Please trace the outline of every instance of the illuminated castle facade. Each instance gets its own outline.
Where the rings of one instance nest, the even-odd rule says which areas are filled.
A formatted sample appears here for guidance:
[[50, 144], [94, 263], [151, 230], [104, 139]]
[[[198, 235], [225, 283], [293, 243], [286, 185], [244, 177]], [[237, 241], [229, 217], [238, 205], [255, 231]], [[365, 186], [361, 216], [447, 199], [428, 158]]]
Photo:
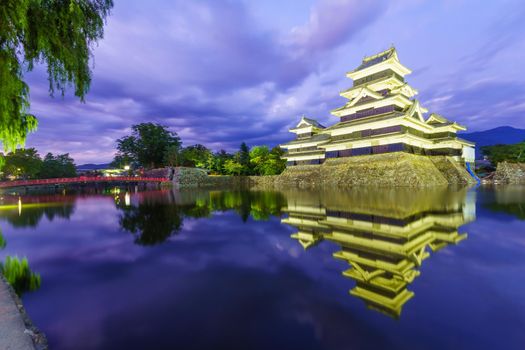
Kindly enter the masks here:
[[466, 128], [435, 113], [425, 117], [428, 110], [421, 106], [419, 100], [412, 98], [419, 92], [407, 83], [404, 77], [412, 71], [400, 63], [396, 50], [393, 47], [376, 55], [364, 58], [360, 66], [346, 75], [354, 81], [352, 87], [339, 94], [349, 101], [343, 106], [332, 111], [332, 114], [341, 119], [337, 124], [326, 127], [311, 119], [303, 117], [295, 128], [289, 130], [296, 135], [295, 140], [279, 146], [287, 151], [285, 156], [288, 166], [310, 164], [322, 164], [326, 159], [396, 152], [405, 152], [429, 156], [449, 156], [461, 163], [474, 162], [474, 144], [457, 137], [456, 133]]

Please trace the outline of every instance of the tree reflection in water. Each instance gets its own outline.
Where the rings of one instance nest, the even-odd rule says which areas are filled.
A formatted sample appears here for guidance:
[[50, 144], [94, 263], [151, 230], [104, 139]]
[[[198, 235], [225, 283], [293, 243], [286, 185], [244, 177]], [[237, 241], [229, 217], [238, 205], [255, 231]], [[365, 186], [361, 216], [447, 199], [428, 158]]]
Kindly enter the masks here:
[[[64, 218], [70, 218], [74, 211], [74, 203], [75, 197], [56, 194], [41, 196], [25, 196], [21, 197], [7, 196], [3, 198], [0, 204], [0, 216], [15, 228], [30, 227], [37, 227], [44, 216], [50, 221], [57, 217]], [[7, 256], [4, 262], [0, 264], [0, 271], [8, 282], [19, 296], [39, 289], [41, 284], [41, 278], [39, 274], [32, 271], [27, 258], [20, 259], [18, 256]], [[0, 249], [6, 248], [7, 243], [0, 231]]]
[[14, 227], [20, 228], [25, 227], [37, 227], [44, 216], [51, 222], [56, 218], [64, 218], [69, 219], [75, 211], [75, 196], [66, 196], [58, 194], [52, 194], [44, 196], [25, 196], [17, 198], [19, 202], [15, 205], [13, 197], [4, 199], [8, 202], [2, 204], [1, 216]]
[[153, 245], [161, 243], [171, 236], [179, 232], [182, 226], [182, 218], [180, 208], [165, 201], [160, 196], [161, 200], [147, 197], [137, 205], [121, 206], [119, 208], [122, 212], [119, 219], [119, 224], [122, 229], [131, 233], [135, 236], [135, 243], [142, 245]]
[[[181, 192], [167, 191], [157, 192], [139, 192], [134, 195], [134, 200], [123, 200], [115, 198], [116, 207], [121, 211], [119, 223], [122, 230], [132, 233], [135, 237], [135, 243], [142, 245], [152, 245], [159, 244], [165, 241], [171, 236], [177, 234], [181, 229], [185, 218], [200, 218], [209, 217], [214, 212], [235, 210], [245, 223], [250, 217], [254, 220], [267, 220], [272, 216], [280, 216], [282, 207], [286, 204], [285, 197], [279, 192], [215, 191], [189, 191]], [[121, 194], [126, 198], [129, 194]]]
[[483, 206], [491, 211], [504, 213], [515, 217], [520, 220], [525, 220], [525, 188], [522, 186], [508, 185], [510, 186], [496, 186], [492, 191], [483, 194], [493, 196], [494, 195], [494, 200], [487, 201], [487, 203]]

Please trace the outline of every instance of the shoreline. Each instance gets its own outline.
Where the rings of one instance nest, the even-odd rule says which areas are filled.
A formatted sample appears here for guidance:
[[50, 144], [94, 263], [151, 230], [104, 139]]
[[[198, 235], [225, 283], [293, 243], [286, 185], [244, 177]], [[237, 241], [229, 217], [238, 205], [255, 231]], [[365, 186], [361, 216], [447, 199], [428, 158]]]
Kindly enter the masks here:
[[27, 349], [44, 350], [48, 350], [48, 344], [45, 336], [32, 322], [26, 312], [22, 302], [9, 283], [5, 280], [4, 276], [0, 272], [0, 348], [3, 349], [23, 350]]

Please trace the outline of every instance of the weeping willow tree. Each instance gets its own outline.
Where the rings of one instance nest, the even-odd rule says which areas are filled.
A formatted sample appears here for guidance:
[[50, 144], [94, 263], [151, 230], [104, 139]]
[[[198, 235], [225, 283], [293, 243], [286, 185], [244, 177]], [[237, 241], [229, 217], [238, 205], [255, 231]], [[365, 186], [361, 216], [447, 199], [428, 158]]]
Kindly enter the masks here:
[[27, 135], [37, 128], [37, 119], [29, 113], [29, 88], [24, 79], [24, 73], [33, 69], [36, 64], [41, 64], [47, 67], [50, 96], [58, 92], [64, 95], [66, 88], [73, 87], [75, 95], [83, 102], [91, 81], [91, 73], [89, 62], [94, 44], [103, 37], [104, 21], [113, 5], [113, 0], [2, 0], [0, 7], [0, 142], [5, 150], [13, 150], [20, 145], [24, 145]]

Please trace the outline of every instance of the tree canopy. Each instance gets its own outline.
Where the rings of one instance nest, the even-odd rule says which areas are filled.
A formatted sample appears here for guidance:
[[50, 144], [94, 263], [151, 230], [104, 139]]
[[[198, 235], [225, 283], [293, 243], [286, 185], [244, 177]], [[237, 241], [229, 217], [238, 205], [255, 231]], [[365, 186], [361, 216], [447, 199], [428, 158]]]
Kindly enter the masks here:
[[282, 158], [283, 152], [279, 147], [275, 147], [270, 150], [267, 146], [255, 146], [251, 149], [245, 142], [241, 143], [238, 151], [232, 154], [222, 150], [214, 152], [201, 144], [196, 144], [182, 147], [182, 142], [175, 132], [171, 132], [165, 126], [151, 123], [144, 123], [132, 126], [132, 134], [121, 138], [117, 140], [117, 152], [112, 163], [113, 166], [123, 168], [126, 164], [134, 167], [155, 168], [169, 166], [175, 166], [196, 167], [206, 169], [210, 174], [221, 175], [278, 175], [285, 169], [286, 162]]
[[49, 153], [44, 157], [42, 167], [39, 174], [39, 178], [52, 178], [75, 177], [76, 175], [76, 168], [74, 164], [74, 160], [70, 157], [68, 153], [54, 156], [52, 153]]
[[481, 150], [485, 156], [487, 156], [491, 162], [495, 165], [500, 162], [505, 161], [514, 163], [518, 162], [522, 163], [525, 162], [525, 141], [516, 144], [502, 145], [504, 144], [498, 145], [487, 146], [481, 147]]
[[10, 176], [19, 177], [27, 179], [32, 179], [37, 178], [42, 167], [42, 160], [35, 148], [30, 148], [26, 149], [17, 149], [6, 156], [4, 166], [2, 170], [5, 176]]
[[142, 166], [148, 168], [163, 167], [166, 163], [166, 156], [169, 151], [180, 147], [180, 139], [177, 134], [170, 131], [164, 126], [153, 123], [142, 123], [132, 126], [132, 134], [117, 140], [117, 148], [118, 152], [116, 158], [122, 160], [129, 160], [137, 166]]
[[21, 178], [26, 179], [47, 178], [72, 177], [76, 176], [76, 168], [73, 160], [67, 153], [55, 155], [49, 153], [42, 159], [35, 148], [29, 148], [27, 149], [19, 149], [9, 153], [3, 157], [5, 163], [1, 173], [3, 179], [10, 178]]
[[104, 21], [113, 5], [113, 0], [3, 0], [0, 9], [0, 139], [5, 150], [13, 150], [19, 145], [23, 145], [28, 134], [37, 128], [37, 119], [29, 113], [29, 88], [24, 79], [24, 73], [33, 69], [36, 64], [44, 64], [47, 68], [50, 95], [57, 91], [63, 95], [67, 87], [73, 86], [75, 95], [83, 101], [91, 82], [91, 74], [89, 60], [94, 45], [103, 35]]
[[249, 155], [251, 168], [253, 169], [251, 173], [257, 175], [275, 175], [279, 174], [284, 170], [285, 166], [285, 161], [281, 157], [283, 153], [279, 147], [275, 147], [270, 151], [267, 146], [255, 146], [250, 150]]
[[180, 160], [182, 165], [187, 166], [202, 168], [208, 168], [210, 161], [210, 157], [212, 156], [212, 152], [204, 146], [200, 144], [196, 144], [191, 146], [185, 147], [181, 152], [181, 156]]

